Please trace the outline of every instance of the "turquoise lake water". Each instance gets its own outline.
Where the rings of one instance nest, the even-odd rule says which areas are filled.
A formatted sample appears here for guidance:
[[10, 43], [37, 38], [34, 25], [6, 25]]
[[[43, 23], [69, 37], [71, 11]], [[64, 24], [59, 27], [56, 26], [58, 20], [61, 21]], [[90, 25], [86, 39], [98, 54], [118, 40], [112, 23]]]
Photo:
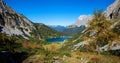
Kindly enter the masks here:
[[49, 42], [64, 42], [64, 41], [69, 39], [71, 37], [62, 37], [58, 38], [47, 38], [46, 41]]

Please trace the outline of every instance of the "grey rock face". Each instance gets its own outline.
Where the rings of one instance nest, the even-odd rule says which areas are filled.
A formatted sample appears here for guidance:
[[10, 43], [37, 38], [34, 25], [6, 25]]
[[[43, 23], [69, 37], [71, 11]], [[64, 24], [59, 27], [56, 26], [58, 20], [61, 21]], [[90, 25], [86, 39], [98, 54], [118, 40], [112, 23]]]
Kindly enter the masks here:
[[115, 0], [115, 2], [109, 6], [105, 12], [105, 16], [110, 19], [114, 19], [120, 17], [120, 0]]
[[25, 38], [28, 39], [26, 36], [30, 36], [30, 32], [34, 29], [35, 29], [35, 28], [30, 20], [26, 18], [26, 17], [16, 12], [5, 3], [4, 1], [0, 0], [0, 27], [3, 27], [0, 29], [2, 33], [5, 33], [9, 35], [20, 35]]
[[114, 42], [110, 45], [108, 44], [102, 47], [100, 47], [100, 50], [101, 52], [111, 50], [119, 50], [120, 48], [120, 43], [116, 41], [112, 41]]

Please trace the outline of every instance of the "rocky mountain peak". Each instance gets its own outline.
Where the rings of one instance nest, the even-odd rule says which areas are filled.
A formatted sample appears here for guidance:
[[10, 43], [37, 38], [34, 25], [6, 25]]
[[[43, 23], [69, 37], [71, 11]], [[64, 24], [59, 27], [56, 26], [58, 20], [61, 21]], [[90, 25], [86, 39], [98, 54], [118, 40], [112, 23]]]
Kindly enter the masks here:
[[87, 25], [87, 22], [92, 19], [93, 16], [91, 15], [80, 15], [78, 18], [77, 22], [76, 22], [73, 24], [79, 26], [83, 25]]

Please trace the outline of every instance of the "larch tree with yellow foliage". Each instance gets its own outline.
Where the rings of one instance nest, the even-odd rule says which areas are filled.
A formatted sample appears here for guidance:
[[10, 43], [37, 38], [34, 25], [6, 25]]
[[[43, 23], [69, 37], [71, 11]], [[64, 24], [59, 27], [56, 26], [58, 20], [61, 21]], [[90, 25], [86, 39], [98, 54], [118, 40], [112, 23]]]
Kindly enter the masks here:
[[99, 54], [100, 52], [100, 47], [104, 45], [101, 45], [105, 43], [105, 42], [110, 45], [112, 44], [112, 42], [116, 40], [116, 41], [120, 41], [118, 35], [112, 31], [112, 29], [110, 27], [112, 24], [109, 20], [108, 21], [104, 15], [101, 10], [97, 10], [99, 11], [94, 11], [94, 16], [92, 20], [88, 22], [88, 26], [86, 30], [87, 32], [90, 31], [92, 31], [83, 35], [85, 36], [82, 36], [86, 38], [84, 39], [90, 39], [90, 41], [88, 42], [93, 43], [96, 45], [96, 49]]

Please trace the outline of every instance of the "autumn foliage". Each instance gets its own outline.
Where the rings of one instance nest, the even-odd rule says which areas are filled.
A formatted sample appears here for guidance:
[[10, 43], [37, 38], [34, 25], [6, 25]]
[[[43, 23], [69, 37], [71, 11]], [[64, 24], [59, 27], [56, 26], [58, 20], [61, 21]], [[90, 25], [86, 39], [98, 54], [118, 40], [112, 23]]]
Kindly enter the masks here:
[[54, 51], [55, 53], [56, 47], [53, 43], [50, 47], [50, 49], [53, 53]]
[[90, 41], [88, 42], [93, 43], [97, 46], [95, 47], [99, 49], [102, 45], [103, 47], [103, 43], [105, 46], [105, 43], [111, 45], [113, 41], [115, 41], [119, 42], [120, 41], [119, 36], [118, 34], [117, 36], [117, 34], [113, 32], [111, 27], [112, 23], [108, 20], [107, 19], [102, 12], [103, 11], [98, 10], [100, 11], [95, 11], [94, 14], [94, 16], [92, 20], [88, 22], [88, 26], [86, 30], [86, 32], [83, 36], [83, 40], [87, 40], [90, 39]]
[[25, 41], [21, 44], [23, 44], [23, 46], [27, 48], [28, 46], [29, 48], [29, 44], [28, 41]]
[[33, 49], [38, 48], [42, 48], [40, 44], [35, 43], [31, 43], [27, 41], [25, 41], [22, 43], [25, 48], [29, 48]]

